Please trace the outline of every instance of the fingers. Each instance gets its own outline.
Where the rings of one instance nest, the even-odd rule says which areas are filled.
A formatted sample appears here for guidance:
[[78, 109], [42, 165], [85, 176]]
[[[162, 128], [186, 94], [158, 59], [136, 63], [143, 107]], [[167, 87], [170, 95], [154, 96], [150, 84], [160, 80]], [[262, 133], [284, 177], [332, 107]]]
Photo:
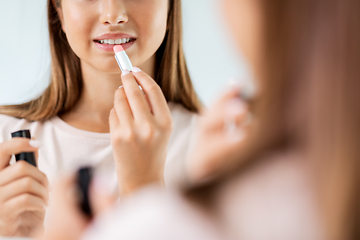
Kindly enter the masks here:
[[95, 177], [91, 183], [89, 191], [90, 200], [91, 206], [95, 216], [96, 216], [107, 210], [109, 208], [115, 204], [117, 198], [113, 191], [106, 180], [98, 177]]
[[227, 127], [238, 126], [242, 126], [245, 121], [243, 121], [247, 118], [248, 112], [248, 108], [246, 104], [242, 100], [238, 98], [231, 98], [231, 94], [226, 94], [223, 98], [219, 99], [219, 101], [215, 103], [215, 105], [204, 114], [202, 118], [201, 125], [209, 130], [214, 131], [218, 131]]
[[35, 147], [34, 147], [29, 144], [30, 139], [16, 137], [8, 141], [6, 141], [0, 144], [0, 171], [6, 167], [9, 163], [13, 154], [18, 154], [22, 152], [33, 152], [37, 150], [39, 148]]
[[20, 232], [25, 236], [30, 236], [34, 238], [35, 239], [39, 239], [35, 237], [38, 236], [43, 235], [44, 231], [44, 224], [45, 212], [32, 211], [28, 211], [23, 213], [20, 215], [20, 224], [18, 228], [19, 232]]
[[141, 86], [146, 94], [149, 100], [153, 113], [156, 117], [160, 117], [165, 115], [163, 114], [169, 114], [169, 110], [166, 99], [165, 98], [161, 89], [157, 83], [148, 75], [144, 72], [137, 68], [134, 68], [133, 74], [135, 77], [137, 81]]
[[240, 97], [240, 91], [241, 91], [239, 87], [231, 87], [233, 88], [229, 89], [222, 94], [220, 96], [214, 103], [212, 108], [217, 109], [222, 107], [228, 101], [232, 99], [238, 99], [242, 100]]
[[[241, 90], [240, 87], [236, 85], [237, 86], [233, 86], [230, 88], [226, 89], [223, 93], [219, 94], [219, 96], [215, 98], [214, 102], [211, 103], [211, 108], [214, 109], [218, 109], [222, 107], [227, 101], [237, 98], [243, 100], [240, 98], [240, 94]], [[205, 113], [207, 109], [205, 107]]]
[[35, 196], [31, 194], [22, 194], [12, 199], [11, 199], [3, 204], [4, 214], [4, 215], [9, 216], [13, 216], [15, 217], [22, 213], [26, 211], [34, 211], [45, 212], [45, 203], [43, 199], [39, 197]]
[[119, 121], [115, 107], [113, 108], [112, 108], [110, 112], [109, 119], [110, 133], [112, 133], [117, 129], [119, 129], [120, 125]]
[[49, 214], [46, 220], [47, 224], [45, 234], [37, 239], [53, 239], [63, 240], [80, 239], [83, 232], [89, 223], [89, 218], [81, 213], [77, 199], [78, 195], [76, 193], [74, 184], [76, 180], [76, 175], [70, 176], [62, 176], [54, 183], [53, 187], [51, 207], [52, 209], [52, 214]]
[[47, 188], [48, 186], [48, 181], [46, 175], [30, 164], [24, 161], [18, 161], [13, 165], [6, 168], [0, 172], [0, 187], [21, 178], [28, 177], [32, 178]]
[[[189, 163], [188, 169], [190, 182], [199, 183], [205, 181], [214, 176], [228, 165], [230, 159], [237, 155], [240, 150], [248, 131], [248, 127], [246, 124], [246, 119], [249, 114], [247, 104], [239, 98], [239, 89], [230, 89], [218, 99], [211, 108], [204, 113], [199, 120], [199, 125], [198, 140]], [[225, 158], [227, 161], [223, 162]]]
[[[124, 71], [122, 75], [123, 87], [117, 90], [115, 95], [115, 107], [118, 118], [121, 124], [130, 122], [131, 118], [128, 116], [133, 116], [133, 119], [145, 119], [154, 114], [156, 120], [164, 125], [171, 125], [171, 115], [165, 98], [158, 84], [149, 76], [146, 73], [135, 67], [131, 75], [128, 71]], [[139, 85], [141, 86], [142, 90], [140, 90]], [[131, 115], [128, 113], [131, 112]]]
[[220, 173], [225, 169], [229, 167], [229, 165], [233, 159], [237, 159], [238, 154], [240, 153], [248, 130], [243, 128], [235, 128], [231, 135], [223, 131], [217, 132], [203, 132], [199, 142], [198, 142], [191, 155], [191, 159], [188, 162], [187, 171], [188, 169], [188, 180], [194, 184], [197, 184], [205, 182]]
[[138, 84], [133, 74], [129, 73], [128, 71], [124, 71], [122, 74], [122, 81], [127, 99], [135, 120], [139, 119], [148, 118], [151, 114], [151, 112], [149, 108], [143, 93]]
[[38, 197], [42, 198], [46, 205], [47, 205], [48, 199], [48, 192], [47, 188], [46, 188], [38, 182], [30, 177], [25, 177], [20, 179], [10, 183], [10, 184], [0, 187], [1, 196], [0, 197], [0, 202], [4, 202], [19, 195], [21, 195], [25, 193], [27, 194], [31, 194]]
[[39, 153], [37, 149], [36, 151], [34, 151], [36, 163], [36, 166], [38, 166], [38, 161]]
[[[112, 112], [116, 114], [116, 117], [117, 121], [120, 121], [122, 125], [127, 126], [128, 126], [132, 123], [134, 118], [130, 107], [128, 101], [126, 94], [125, 96], [124, 88], [122, 87], [118, 88], [115, 93], [114, 103], [114, 107], [116, 111]], [[113, 120], [115, 119], [113, 118], [112, 118]]]

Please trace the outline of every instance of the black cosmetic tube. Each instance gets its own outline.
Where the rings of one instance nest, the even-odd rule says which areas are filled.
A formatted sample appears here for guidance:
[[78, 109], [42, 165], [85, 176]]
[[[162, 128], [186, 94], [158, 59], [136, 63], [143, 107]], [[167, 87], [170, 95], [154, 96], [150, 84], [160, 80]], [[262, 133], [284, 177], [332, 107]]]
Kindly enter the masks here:
[[[23, 160], [36, 167], [36, 161], [34, 152], [21, 152], [20, 154], [16, 154], [15, 157], [16, 161], [18, 161]], [[12, 138], [17, 137], [21, 137], [31, 139], [31, 137], [30, 130], [26, 129], [25, 130], [21, 130], [11, 133]]]
[[79, 206], [84, 215], [85, 215], [90, 218], [92, 217], [92, 213], [89, 196], [89, 189], [91, 182], [93, 173], [93, 169], [90, 167], [83, 167], [78, 170], [77, 175], [77, 185], [79, 201]]

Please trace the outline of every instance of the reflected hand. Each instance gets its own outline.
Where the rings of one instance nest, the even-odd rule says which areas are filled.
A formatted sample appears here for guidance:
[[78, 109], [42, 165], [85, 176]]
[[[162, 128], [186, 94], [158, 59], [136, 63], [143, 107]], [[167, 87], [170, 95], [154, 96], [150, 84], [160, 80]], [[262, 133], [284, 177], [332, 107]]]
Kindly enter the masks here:
[[48, 201], [48, 181], [45, 175], [32, 165], [24, 161], [19, 161], [10, 166], [9, 163], [12, 155], [22, 152], [35, 152], [36, 158], [38, 154], [38, 148], [32, 147], [29, 143], [29, 139], [23, 138], [14, 138], [0, 144], [0, 236], [18, 236], [27, 237], [32, 236], [38, 232], [42, 232], [45, 213], [45, 207]]
[[[118, 89], [115, 94], [115, 107], [111, 110], [109, 119], [110, 125], [111, 140], [120, 188], [120, 194], [125, 195], [149, 183], [163, 183], [164, 168], [167, 151], [167, 146], [172, 128], [172, 121], [170, 112], [165, 98], [158, 84], [149, 76], [138, 68], [134, 68], [132, 73], [127, 72], [123, 72], [122, 77], [123, 86]], [[143, 91], [139, 88], [139, 84], [142, 87]]]

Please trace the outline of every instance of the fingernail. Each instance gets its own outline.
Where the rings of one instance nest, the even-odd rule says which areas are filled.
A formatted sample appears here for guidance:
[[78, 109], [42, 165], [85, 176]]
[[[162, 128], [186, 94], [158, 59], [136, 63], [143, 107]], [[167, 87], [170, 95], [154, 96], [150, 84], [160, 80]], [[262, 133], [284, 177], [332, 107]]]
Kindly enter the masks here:
[[29, 145], [35, 148], [39, 148], [41, 146], [41, 142], [37, 140], [30, 140], [29, 143]]
[[230, 78], [227, 82], [227, 86], [230, 88], [241, 88], [243, 84], [242, 84], [240, 80], [236, 78]]
[[122, 76], [124, 76], [130, 73], [130, 71], [126, 69], [123, 71], [122, 72]]
[[225, 104], [225, 112], [226, 116], [230, 117], [231, 116], [238, 116], [243, 114], [246, 112], [246, 108], [247, 108], [245, 104], [239, 99], [235, 98], [230, 100]]
[[141, 69], [137, 67], [133, 67], [132, 70], [134, 73], [140, 72], [141, 70]]
[[119, 85], [119, 89], [124, 87], [123, 86], [122, 84], [120, 87]]

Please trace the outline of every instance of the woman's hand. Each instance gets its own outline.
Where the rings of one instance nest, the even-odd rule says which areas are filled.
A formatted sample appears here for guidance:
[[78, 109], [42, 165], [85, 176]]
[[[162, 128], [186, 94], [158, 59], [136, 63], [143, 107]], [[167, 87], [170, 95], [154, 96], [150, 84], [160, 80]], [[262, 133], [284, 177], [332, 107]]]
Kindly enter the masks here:
[[67, 177], [63, 177], [61, 180], [56, 181], [52, 187], [51, 209], [50, 209], [49, 219], [47, 219], [48, 224], [49, 223], [44, 235], [39, 234], [36, 239], [42, 239], [61, 240], [65, 239], [70, 240], [76, 240], [80, 239], [82, 233], [88, 225], [90, 221], [88, 217], [81, 213], [79, 205], [76, 198], [75, 183], [75, 176], [71, 176]]
[[226, 168], [230, 160], [239, 154], [240, 147], [246, 135], [248, 126], [249, 116], [246, 103], [240, 99], [240, 88], [236, 86], [224, 94], [220, 98], [210, 109], [203, 112], [198, 122], [195, 145], [186, 162], [188, 181], [192, 184], [198, 184], [208, 180], [220, 173]]
[[[14, 138], [0, 144], [0, 236], [32, 236], [37, 232], [43, 230], [43, 224], [45, 212], [45, 207], [48, 201], [48, 181], [45, 175], [32, 165], [24, 161], [19, 161], [15, 164], [10, 166], [9, 163], [13, 154], [17, 154], [21, 152], [34, 152], [37, 158], [38, 147], [34, 147], [29, 144], [29, 139], [23, 138]], [[34, 142], [38, 145], [38, 142]]]
[[[132, 74], [125, 70], [122, 74], [122, 80], [123, 86], [116, 91], [114, 102], [115, 107], [111, 110], [109, 119], [110, 123], [110, 127], [111, 139], [120, 189], [120, 194], [127, 194], [149, 183], [163, 183], [164, 166], [167, 152], [167, 146], [172, 128], [172, 121], [170, 112], [165, 98], [160, 88], [154, 80], [144, 72], [137, 68], [134, 68]], [[143, 90], [139, 89], [139, 84]]]
[[[70, 176], [63, 176], [56, 181], [52, 188], [52, 193], [51, 212], [47, 220], [48, 224], [44, 235], [38, 235], [36, 239], [49, 240], [77, 240], [81, 239], [82, 234], [92, 221], [88, 216], [84, 215], [80, 209], [78, 195], [76, 192], [76, 175]], [[110, 188], [103, 182], [106, 180], [100, 181], [98, 178], [94, 177], [89, 187], [89, 199], [94, 219], [110, 208], [115, 204], [116, 198], [111, 192], [106, 192]]]

